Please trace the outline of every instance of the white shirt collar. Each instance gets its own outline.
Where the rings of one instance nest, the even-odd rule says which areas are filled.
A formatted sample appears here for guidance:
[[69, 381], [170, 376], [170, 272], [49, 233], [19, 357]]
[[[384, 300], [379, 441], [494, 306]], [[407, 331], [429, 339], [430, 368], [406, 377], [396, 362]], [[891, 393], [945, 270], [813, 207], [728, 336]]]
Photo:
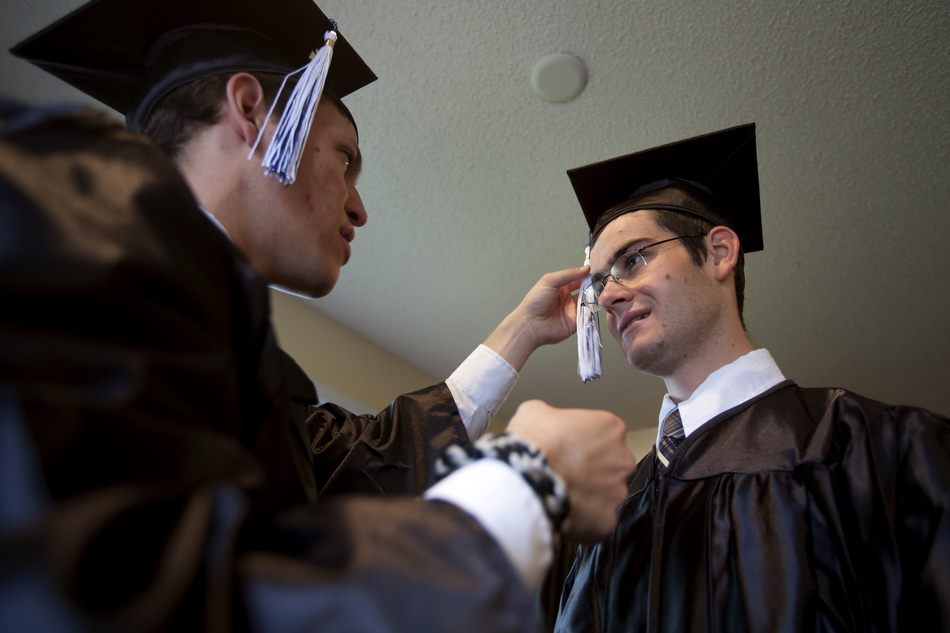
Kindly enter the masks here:
[[[759, 349], [751, 352], [711, 373], [689, 398], [679, 404], [679, 411], [682, 418], [685, 437], [689, 435], [712, 418], [764, 392], [785, 380], [784, 376], [767, 350]], [[664, 397], [660, 412], [657, 442], [660, 441], [663, 422], [670, 411], [677, 406], [667, 393]]]

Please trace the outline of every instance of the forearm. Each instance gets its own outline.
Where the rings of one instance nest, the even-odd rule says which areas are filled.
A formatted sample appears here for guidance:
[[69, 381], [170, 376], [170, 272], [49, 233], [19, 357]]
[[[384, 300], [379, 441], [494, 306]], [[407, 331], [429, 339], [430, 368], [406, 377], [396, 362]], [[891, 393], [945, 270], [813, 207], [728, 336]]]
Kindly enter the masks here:
[[531, 354], [540, 346], [533, 332], [530, 321], [517, 310], [510, 314], [502, 321], [485, 341], [484, 345], [491, 349], [507, 362], [515, 371], [520, 373]]

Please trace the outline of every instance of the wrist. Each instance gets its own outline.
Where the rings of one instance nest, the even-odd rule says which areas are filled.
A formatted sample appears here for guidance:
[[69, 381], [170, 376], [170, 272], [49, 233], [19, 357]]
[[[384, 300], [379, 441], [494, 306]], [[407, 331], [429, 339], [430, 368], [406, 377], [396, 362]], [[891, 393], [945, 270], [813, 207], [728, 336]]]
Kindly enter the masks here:
[[531, 354], [539, 347], [535, 333], [528, 319], [524, 317], [516, 310], [507, 316], [495, 329], [484, 343], [486, 345], [512, 366], [516, 371], [520, 373]]
[[505, 463], [521, 475], [538, 497], [555, 531], [559, 531], [570, 511], [570, 504], [566, 485], [563, 479], [551, 469], [544, 455], [539, 449], [523, 438], [508, 433], [497, 435], [486, 435], [473, 445], [450, 445], [437, 460], [435, 466], [435, 474], [440, 479], [471, 462], [481, 459], [496, 459]]

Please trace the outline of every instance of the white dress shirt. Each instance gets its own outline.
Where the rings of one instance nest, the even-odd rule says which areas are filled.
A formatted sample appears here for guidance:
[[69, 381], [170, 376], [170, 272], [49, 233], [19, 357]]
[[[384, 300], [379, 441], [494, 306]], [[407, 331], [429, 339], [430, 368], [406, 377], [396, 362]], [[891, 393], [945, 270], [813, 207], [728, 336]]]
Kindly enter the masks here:
[[[686, 437], [714, 417], [762, 393], [786, 379], [766, 349], [759, 349], [751, 352], [711, 373], [689, 398], [678, 404]], [[661, 406], [657, 436], [657, 448], [662, 435], [662, 428], [665, 418], [676, 405], [666, 393]]]
[[471, 441], [477, 440], [484, 432], [492, 418], [503, 404], [517, 382], [518, 374], [509, 364], [490, 348], [480, 345], [455, 371], [445, 382], [452, 393]]

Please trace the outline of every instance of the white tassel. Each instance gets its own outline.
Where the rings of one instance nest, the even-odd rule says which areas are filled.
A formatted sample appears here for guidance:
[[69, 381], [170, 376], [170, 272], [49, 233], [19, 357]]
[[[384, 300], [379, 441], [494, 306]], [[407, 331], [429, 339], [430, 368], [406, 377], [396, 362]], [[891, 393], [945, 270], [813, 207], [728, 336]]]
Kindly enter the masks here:
[[[591, 284], [591, 278], [587, 277], [582, 283], [577, 299], [577, 311], [576, 318], [578, 349], [578, 372], [585, 383], [591, 380], [601, 377], [601, 341], [597, 316], [586, 306], [582, 300], [584, 293]], [[585, 249], [585, 266], [589, 266], [590, 245]]]
[[288, 186], [294, 182], [315, 111], [322, 95], [337, 36], [336, 31], [327, 31], [325, 35], [326, 44], [320, 48], [307, 65], [287, 75], [284, 79], [255, 142], [248, 156], [250, 161], [260, 141], [275, 106], [288, 78], [298, 73], [303, 72], [289, 99], [265, 153], [262, 165], [265, 169], [265, 175], [274, 174], [281, 183]]

